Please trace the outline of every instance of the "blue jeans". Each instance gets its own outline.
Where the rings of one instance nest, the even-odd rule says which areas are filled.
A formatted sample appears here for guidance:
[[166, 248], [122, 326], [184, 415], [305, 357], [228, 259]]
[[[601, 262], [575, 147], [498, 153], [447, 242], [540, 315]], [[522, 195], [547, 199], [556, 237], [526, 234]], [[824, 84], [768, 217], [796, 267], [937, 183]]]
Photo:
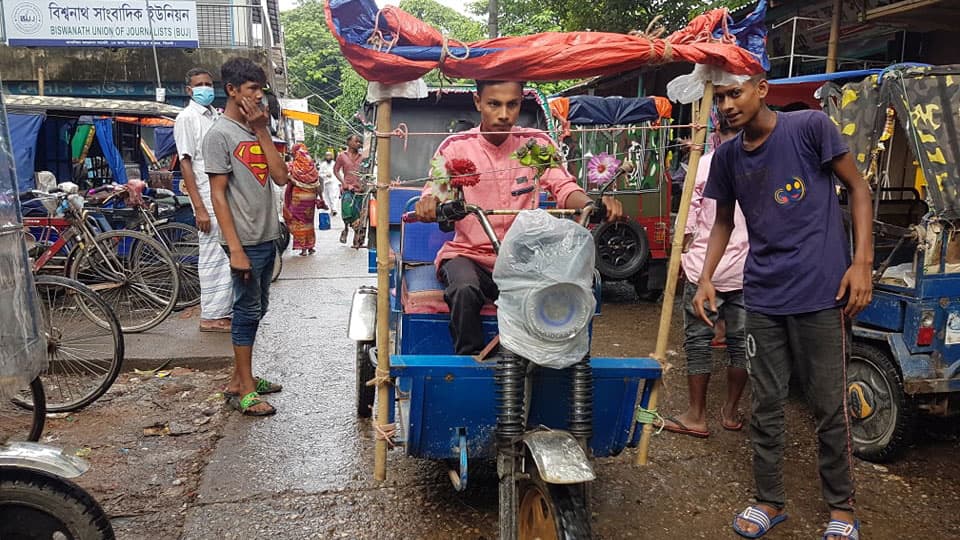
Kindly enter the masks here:
[[[276, 253], [276, 247], [273, 240], [252, 246], [243, 246], [251, 265], [248, 278], [244, 279], [243, 273], [232, 271], [234, 304], [231, 328], [232, 342], [234, 346], [252, 346], [261, 320], [268, 310], [269, 300], [269, 291]], [[229, 249], [224, 245], [224, 250], [229, 254]]]

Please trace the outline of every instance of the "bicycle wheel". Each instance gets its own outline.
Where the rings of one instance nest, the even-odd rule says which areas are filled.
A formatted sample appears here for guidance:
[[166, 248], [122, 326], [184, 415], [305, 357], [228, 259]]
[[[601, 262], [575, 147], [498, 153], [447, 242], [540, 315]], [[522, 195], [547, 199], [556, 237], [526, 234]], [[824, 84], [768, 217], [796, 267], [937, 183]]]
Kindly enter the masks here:
[[34, 442], [39, 441], [44, 426], [46, 413], [44, 388], [41, 379], [37, 377], [27, 385], [13, 389], [13, 398], [0, 400], [0, 446], [6, 442], [29, 441]]
[[199, 304], [201, 297], [200, 281], [198, 271], [199, 249], [199, 238], [197, 229], [185, 224], [173, 222], [155, 226], [158, 239], [167, 247], [178, 266], [180, 277], [180, 285], [178, 299], [175, 309], [182, 309]]
[[[76, 281], [54, 276], [37, 276], [35, 280], [48, 346], [49, 366], [41, 375], [46, 391], [46, 407], [49, 412], [62, 412], [78, 410], [90, 404], [107, 392], [119, 374], [124, 356], [124, 341], [119, 322], [108, 304], [90, 288]], [[109, 324], [105, 327], [101, 326], [101, 320]]]
[[[101, 296], [111, 308], [119, 321], [124, 333], [142, 332], [160, 324], [172, 311], [177, 301], [179, 290], [179, 271], [168, 250], [159, 242], [139, 232], [118, 230], [97, 235], [92, 245], [87, 245], [77, 255], [70, 269], [70, 277], [89, 286]], [[99, 320], [100, 326], [109, 327], [109, 321]], [[88, 311], [89, 316], [96, 318], [96, 312]]]

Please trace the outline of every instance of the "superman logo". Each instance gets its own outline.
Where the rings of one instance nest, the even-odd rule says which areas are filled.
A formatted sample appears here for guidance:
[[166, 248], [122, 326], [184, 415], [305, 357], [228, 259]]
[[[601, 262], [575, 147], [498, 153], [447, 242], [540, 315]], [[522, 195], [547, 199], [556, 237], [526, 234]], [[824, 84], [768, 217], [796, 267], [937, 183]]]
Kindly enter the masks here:
[[266, 186], [268, 175], [268, 170], [267, 159], [260, 144], [254, 141], [240, 142], [235, 149], [233, 155], [248, 168], [262, 186]]

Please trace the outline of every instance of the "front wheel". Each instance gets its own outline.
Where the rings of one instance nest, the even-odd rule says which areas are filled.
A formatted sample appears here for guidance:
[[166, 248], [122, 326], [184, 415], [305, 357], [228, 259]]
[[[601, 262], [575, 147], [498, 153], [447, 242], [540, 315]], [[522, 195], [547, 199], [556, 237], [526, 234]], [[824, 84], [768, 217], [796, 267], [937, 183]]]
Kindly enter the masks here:
[[847, 374], [847, 396], [854, 452], [861, 459], [877, 462], [891, 461], [903, 452], [912, 440], [916, 413], [916, 405], [913, 399], [904, 393], [903, 380], [898, 367], [887, 352], [875, 346], [854, 342]]
[[[166, 247], [156, 240], [138, 232], [123, 230], [117, 230], [98, 234], [93, 243], [80, 250], [70, 268], [70, 277], [88, 286], [100, 295], [110, 306], [120, 323], [123, 333], [143, 332], [150, 329], [164, 321], [174, 308], [178, 300], [180, 281], [178, 268]], [[109, 321], [103, 320], [99, 323], [106, 329], [109, 325]], [[97, 313], [90, 311], [87, 315], [95, 318]]]
[[549, 539], [566, 540], [584, 540], [592, 538], [590, 516], [587, 507], [586, 489], [584, 484], [573, 484], [569, 485], [549, 484], [543, 481], [531, 458], [527, 470], [530, 477], [519, 481], [518, 492], [517, 524], [519, 540]]
[[56, 276], [37, 276], [35, 280], [47, 343], [48, 368], [41, 374], [47, 393], [46, 404], [47, 410], [54, 413], [76, 411], [90, 404], [107, 392], [119, 374], [124, 356], [124, 341], [120, 324], [109, 305], [95, 292], [79, 282]]
[[39, 441], [45, 424], [46, 410], [45, 392], [41, 379], [38, 377], [21, 388], [13, 388], [14, 396], [8, 400], [0, 400], [0, 445], [10, 442], [28, 441], [33, 442]]
[[175, 308], [179, 310], [199, 304], [201, 299], [201, 293], [198, 269], [199, 255], [199, 235], [197, 229], [188, 225], [176, 222], [170, 222], [156, 226], [157, 239], [161, 241], [171, 254], [178, 267], [180, 278], [178, 301]]
[[110, 521], [101, 506], [84, 490], [70, 481], [41, 471], [12, 467], [0, 467], [0, 538], [48, 539], [53, 538], [84, 540], [112, 540], [115, 536]]
[[358, 418], [369, 418], [372, 414], [376, 391], [376, 386], [367, 386], [366, 383], [375, 377], [375, 369], [371, 361], [370, 352], [374, 344], [372, 341], [357, 342], [356, 351], [356, 409]]

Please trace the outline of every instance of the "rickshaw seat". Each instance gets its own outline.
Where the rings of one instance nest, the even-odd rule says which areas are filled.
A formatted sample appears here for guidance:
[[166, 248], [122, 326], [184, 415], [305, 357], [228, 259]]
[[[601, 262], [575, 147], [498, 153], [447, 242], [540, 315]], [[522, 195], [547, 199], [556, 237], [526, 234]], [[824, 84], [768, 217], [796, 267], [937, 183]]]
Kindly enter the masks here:
[[[449, 307], [444, 299], [444, 287], [437, 277], [436, 268], [432, 263], [405, 268], [401, 289], [403, 312], [407, 314], [449, 314]], [[481, 316], [492, 316], [496, 314], [496, 306], [492, 303], [488, 303], [481, 310]]]

